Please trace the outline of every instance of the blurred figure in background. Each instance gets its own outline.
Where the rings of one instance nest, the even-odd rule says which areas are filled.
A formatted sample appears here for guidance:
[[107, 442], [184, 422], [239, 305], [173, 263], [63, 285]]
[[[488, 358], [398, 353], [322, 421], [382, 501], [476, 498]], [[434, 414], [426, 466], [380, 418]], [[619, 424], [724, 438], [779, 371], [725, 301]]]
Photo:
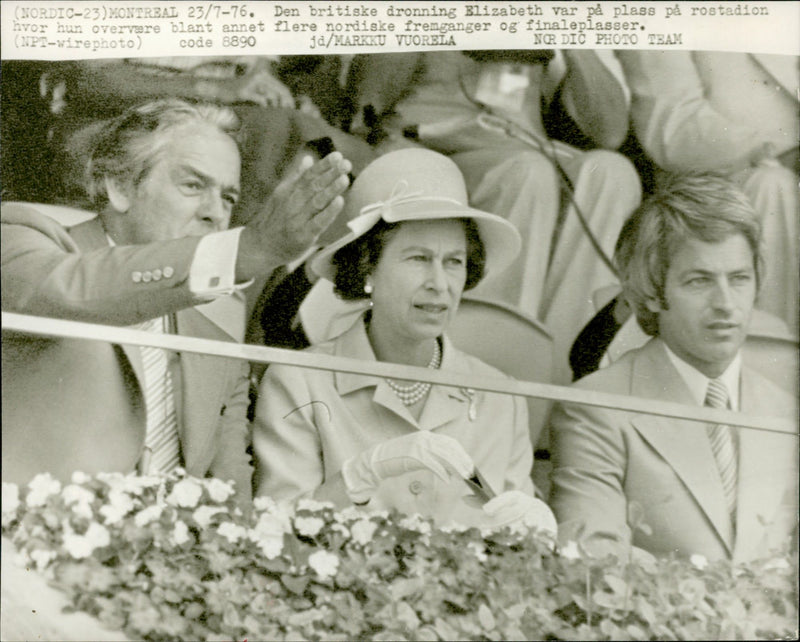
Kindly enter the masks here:
[[792, 331], [796, 333], [800, 303], [798, 265], [800, 258], [800, 161], [800, 122], [798, 118], [800, 70], [798, 57], [744, 53], [687, 51], [617, 51], [632, 95], [631, 116], [639, 142], [658, 167], [671, 172], [702, 171], [728, 172], [750, 200], [762, 223], [767, 275], [759, 296], [759, 307], [783, 319]]

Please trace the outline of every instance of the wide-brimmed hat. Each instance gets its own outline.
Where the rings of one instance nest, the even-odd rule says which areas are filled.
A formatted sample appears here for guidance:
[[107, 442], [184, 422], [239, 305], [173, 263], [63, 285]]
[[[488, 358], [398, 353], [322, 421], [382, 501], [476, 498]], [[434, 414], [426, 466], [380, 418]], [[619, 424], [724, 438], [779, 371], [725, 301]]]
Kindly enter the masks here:
[[333, 282], [335, 274], [332, 258], [336, 251], [364, 235], [381, 219], [389, 223], [405, 221], [459, 218], [468, 218], [474, 220], [485, 249], [486, 260], [484, 274], [497, 274], [509, 266], [521, 249], [521, 237], [513, 225], [499, 216], [469, 207], [466, 187], [460, 170], [452, 160], [434, 151], [418, 148], [408, 148], [387, 153], [370, 163], [359, 175], [345, 196], [345, 205], [341, 216], [347, 223], [348, 232], [319, 252], [311, 264], [312, 271]]

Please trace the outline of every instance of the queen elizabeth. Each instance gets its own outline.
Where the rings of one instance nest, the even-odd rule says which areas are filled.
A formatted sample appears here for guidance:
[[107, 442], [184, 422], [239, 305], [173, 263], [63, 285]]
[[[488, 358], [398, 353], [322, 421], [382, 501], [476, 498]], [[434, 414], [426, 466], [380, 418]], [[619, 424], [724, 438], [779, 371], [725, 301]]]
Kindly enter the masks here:
[[[332, 501], [339, 507], [355, 504], [433, 517], [439, 524], [456, 523], [486, 527], [524, 524], [554, 532], [555, 523], [548, 507], [535, 497], [531, 474], [533, 460], [525, 399], [508, 395], [356, 374], [272, 365], [261, 383], [253, 436], [256, 459], [256, 493], [288, 501], [303, 497]], [[501, 272], [519, 252], [521, 238], [514, 227], [500, 217], [468, 207], [464, 180], [456, 165], [444, 155], [425, 149], [405, 149], [386, 154], [371, 163], [356, 180], [345, 198], [349, 232], [317, 254], [310, 267], [333, 283], [336, 294], [346, 300], [363, 300], [366, 310], [350, 328], [334, 339], [308, 348], [315, 353], [452, 371], [477, 378], [507, 376], [453, 346], [446, 332], [456, 314], [463, 291], [475, 287], [485, 274]], [[466, 481], [479, 470], [491, 501], [478, 503]]]

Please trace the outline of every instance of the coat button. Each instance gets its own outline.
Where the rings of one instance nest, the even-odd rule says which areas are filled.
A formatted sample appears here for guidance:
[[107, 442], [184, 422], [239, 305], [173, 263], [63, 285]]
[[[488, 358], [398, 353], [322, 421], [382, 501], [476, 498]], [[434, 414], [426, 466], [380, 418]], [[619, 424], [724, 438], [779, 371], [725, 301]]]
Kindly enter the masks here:
[[418, 480], [413, 480], [409, 485], [409, 491], [414, 495], [418, 495], [422, 493], [424, 489], [423, 483]]
[[154, 281], [158, 281], [161, 280], [162, 276], [162, 270], [157, 268], [152, 271], [152, 276]]
[[147, 270], [142, 273], [142, 281], [146, 283], [150, 282], [152, 280], [153, 276], [151, 271]]
[[172, 277], [174, 273], [174, 269], [170, 266], [165, 266], [162, 272], [163, 273], [163, 277], [168, 279]]
[[142, 281], [142, 273], [139, 271], [133, 271], [131, 275], [132, 280], [134, 283], [138, 283]]

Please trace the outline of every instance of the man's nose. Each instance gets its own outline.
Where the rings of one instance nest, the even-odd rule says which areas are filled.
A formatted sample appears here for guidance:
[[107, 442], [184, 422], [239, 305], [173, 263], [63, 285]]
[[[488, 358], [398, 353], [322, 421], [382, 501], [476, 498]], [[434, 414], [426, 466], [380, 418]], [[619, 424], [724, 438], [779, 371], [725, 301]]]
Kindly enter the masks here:
[[220, 229], [226, 226], [230, 215], [229, 209], [226, 203], [220, 194], [211, 193], [205, 198], [201, 208], [200, 217], [206, 222]]
[[715, 309], [728, 311], [734, 308], [734, 298], [732, 289], [729, 283], [724, 279], [717, 282], [712, 293], [712, 303]]

